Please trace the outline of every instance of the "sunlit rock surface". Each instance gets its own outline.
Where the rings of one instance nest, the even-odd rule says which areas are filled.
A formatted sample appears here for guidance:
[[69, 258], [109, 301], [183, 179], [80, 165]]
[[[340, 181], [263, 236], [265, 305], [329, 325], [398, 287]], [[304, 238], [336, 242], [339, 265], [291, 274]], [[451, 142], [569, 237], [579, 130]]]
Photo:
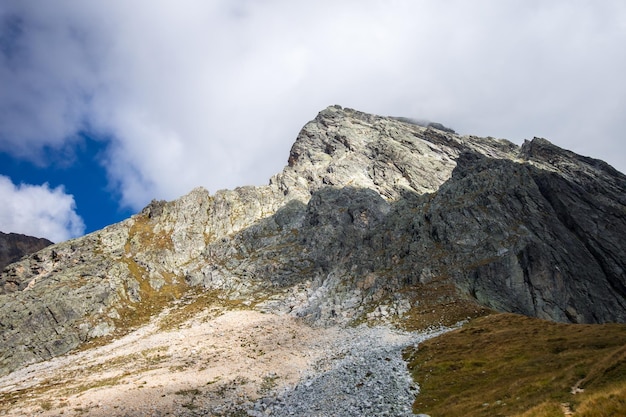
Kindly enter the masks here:
[[139, 214], [92, 234], [45, 248], [30, 257], [8, 266], [0, 277], [0, 375], [26, 364], [52, 358], [90, 341], [121, 336], [177, 302], [209, 293], [254, 309], [289, 314], [315, 325], [384, 321], [413, 326], [451, 324], [488, 308], [565, 322], [626, 322], [626, 177], [603, 162], [562, 150], [544, 139], [534, 139], [519, 147], [509, 141], [458, 135], [440, 125], [422, 126], [395, 118], [379, 117], [332, 105], [303, 127], [289, 153], [285, 169], [270, 179], [268, 186], [219, 191], [212, 195], [201, 187], [172, 202], [154, 201]]

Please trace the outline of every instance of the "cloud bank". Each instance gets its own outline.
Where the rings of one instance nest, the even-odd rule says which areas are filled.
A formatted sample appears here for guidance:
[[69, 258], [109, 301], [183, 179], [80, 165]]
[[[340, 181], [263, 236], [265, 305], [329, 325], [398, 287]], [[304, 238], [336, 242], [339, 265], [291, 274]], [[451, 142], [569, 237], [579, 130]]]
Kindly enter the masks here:
[[54, 242], [60, 242], [83, 234], [85, 227], [82, 220], [77, 214], [73, 196], [66, 194], [61, 186], [51, 190], [47, 184], [39, 185], [21, 184], [16, 186], [8, 177], [0, 175], [0, 223], [0, 230], [6, 233], [11, 232], [24, 234], [37, 237], [44, 237]]
[[120, 193], [123, 204], [138, 210], [153, 198], [173, 199], [201, 184], [212, 191], [247, 184], [263, 184], [285, 165], [289, 149], [301, 126], [327, 105], [338, 104], [377, 114], [432, 119], [463, 133], [504, 137], [518, 142], [538, 135], [577, 152], [605, 159], [623, 172], [626, 168], [626, 154], [622, 137], [626, 127], [626, 84], [622, 80], [626, 70], [626, 4], [622, 0], [595, 2], [573, 0], [537, 1], [394, 1], [358, 0], [303, 2], [280, 0], [254, 1], [185, 0], [177, 3], [150, 0], [91, 2], [64, 0], [53, 2], [3, 1], [0, 13], [0, 150], [35, 162], [44, 156], [43, 150], [71, 148], [80, 132], [89, 132], [108, 142], [106, 166], [110, 182]]

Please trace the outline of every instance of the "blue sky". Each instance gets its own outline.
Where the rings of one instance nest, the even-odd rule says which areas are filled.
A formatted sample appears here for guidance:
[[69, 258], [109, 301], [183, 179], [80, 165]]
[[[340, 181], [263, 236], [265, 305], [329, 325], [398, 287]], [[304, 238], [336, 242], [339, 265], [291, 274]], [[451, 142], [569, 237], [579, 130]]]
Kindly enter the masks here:
[[[83, 230], [80, 220], [66, 217], [61, 228], [47, 231], [47, 233], [63, 233], [64, 229], [74, 229], [73, 234], [80, 234], [100, 229], [130, 216], [133, 212], [132, 208], [119, 206], [119, 197], [109, 184], [102, 158], [105, 151], [105, 142], [94, 140], [85, 135], [82, 141], [76, 144], [70, 149], [60, 153], [54, 150], [46, 149], [41, 161], [37, 162], [14, 157], [7, 153], [0, 153], [0, 174], [10, 178], [13, 183], [20, 184], [48, 184], [49, 189], [62, 189], [63, 193], [73, 196], [74, 205], [72, 210], [78, 211], [82, 220]], [[37, 233], [44, 225], [40, 224], [29, 233]], [[37, 201], [31, 203], [36, 205]]]
[[605, 160], [624, 173], [626, 169], [626, 81], [626, 2], [619, 0], [474, 0], [322, 0], [314, 2], [279, 0], [183, 0], [176, 2], [153, 0], [58, 0], [50, 3], [31, 0], [3, 0], [0, 7], [0, 231], [24, 233], [59, 241], [90, 232], [134, 214], [152, 199], [174, 199], [201, 185], [210, 190], [264, 184], [285, 165], [290, 147], [301, 127], [327, 105], [338, 104], [372, 113], [439, 121], [461, 133], [507, 138], [519, 144], [537, 135], [579, 153]]

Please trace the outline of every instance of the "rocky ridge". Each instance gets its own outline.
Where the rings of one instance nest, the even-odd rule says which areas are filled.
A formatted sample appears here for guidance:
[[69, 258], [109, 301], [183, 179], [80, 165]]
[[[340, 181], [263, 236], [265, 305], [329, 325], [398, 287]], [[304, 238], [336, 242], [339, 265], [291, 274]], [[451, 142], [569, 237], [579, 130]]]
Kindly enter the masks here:
[[491, 308], [565, 322], [626, 322], [626, 247], [626, 177], [603, 162], [574, 154], [537, 137], [520, 147], [505, 140], [458, 135], [453, 132], [331, 106], [303, 127], [289, 154], [288, 165], [265, 186], [219, 191], [211, 195], [201, 187], [173, 202], [154, 201], [136, 216], [81, 238], [53, 245], [7, 267], [0, 277], [0, 375], [67, 352], [81, 345], [122, 335], [164, 310], [204, 293], [206, 303], [227, 302], [261, 311], [289, 314], [316, 326], [381, 321], [398, 323], [408, 328], [452, 323]]
[[24, 256], [28, 255], [53, 244], [54, 243], [44, 238], [40, 238], [14, 233], [6, 233], [0, 232], [0, 272], [8, 265], [17, 261]]

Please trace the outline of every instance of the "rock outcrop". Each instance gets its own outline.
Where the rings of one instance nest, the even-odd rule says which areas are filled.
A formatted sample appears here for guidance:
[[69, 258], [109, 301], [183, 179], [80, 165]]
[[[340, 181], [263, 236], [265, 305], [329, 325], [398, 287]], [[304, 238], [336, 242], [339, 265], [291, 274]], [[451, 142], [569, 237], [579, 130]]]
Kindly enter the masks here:
[[18, 260], [27, 255], [31, 254], [48, 246], [54, 243], [44, 238], [40, 238], [14, 233], [6, 233], [0, 232], [0, 272], [8, 265]]
[[91, 340], [120, 335], [156, 314], [204, 292], [254, 308], [291, 314], [320, 325], [368, 320], [392, 320], [407, 324], [453, 323], [485, 308], [513, 312], [564, 322], [594, 323], [626, 320], [626, 177], [603, 162], [577, 155], [536, 138], [520, 147], [505, 140], [458, 135], [436, 123], [427, 126], [331, 106], [303, 127], [289, 154], [288, 165], [265, 186], [239, 188], [210, 194], [201, 187], [173, 202], [154, 201], [135, 217], [80, 238], [52, 246], [8, 267], [0, 277], [0, 375], [25, 364], [59, 355]]

